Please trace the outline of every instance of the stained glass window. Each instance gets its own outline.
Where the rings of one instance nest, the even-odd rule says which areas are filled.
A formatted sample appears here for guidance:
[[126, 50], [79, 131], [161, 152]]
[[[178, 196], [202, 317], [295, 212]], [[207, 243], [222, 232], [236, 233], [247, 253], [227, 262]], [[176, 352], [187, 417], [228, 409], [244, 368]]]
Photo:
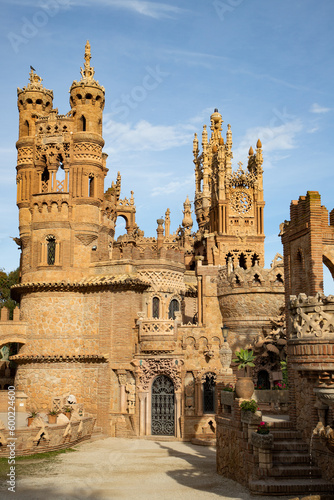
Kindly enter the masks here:
[[47, 261], [48, 265], [54, 265], [55, 263], [55, 256], [56, 242], [55, 238], [51, 237], [47, 239]]

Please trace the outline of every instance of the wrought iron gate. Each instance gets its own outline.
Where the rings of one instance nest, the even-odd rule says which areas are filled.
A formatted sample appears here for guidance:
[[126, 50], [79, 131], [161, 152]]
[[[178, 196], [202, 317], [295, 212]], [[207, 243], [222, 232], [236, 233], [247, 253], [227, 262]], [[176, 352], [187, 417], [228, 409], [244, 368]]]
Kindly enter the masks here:
[[172, 380], [168, 377], [164, 375], [159, 375], [152, 384], [152, 409], [151, 416], [152, 420], [151, 431], [152, 435], [174, 435], [175, 430], [174, 419], [174, 386]]

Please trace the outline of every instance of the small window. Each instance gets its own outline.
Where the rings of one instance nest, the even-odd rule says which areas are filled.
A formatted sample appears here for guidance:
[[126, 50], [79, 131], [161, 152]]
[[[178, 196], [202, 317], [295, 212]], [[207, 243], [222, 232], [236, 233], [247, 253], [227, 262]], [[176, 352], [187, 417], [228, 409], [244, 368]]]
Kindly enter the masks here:
[[94, 197], [94, 176], [90, 176], [89, 179], [89, 197]]
[[169, 307], [169, 319], [175, 320], [175, 313], [179, 311], [180, 309], [179, 305], [179, 301], [175, 299], [174, 299], [170, 302]]
[[23, 131], [23, 135], [25, 136], [29, 136], [29, 123], [27, 120], [24, 122]]
[[152, 317], [156, 319], [159, 319], [160, 315], [160, 299], [157, 297], [153, 297], [152, 306]]
[[245, 256], [242, 252], [239, 258], [239, 267], [245, 269], [247, 269], [246, 260]]
[[213, 375], [209, 374], [207, 374], [205, 380], [203, 384], [203, 412], [206, 413], [215, 413], [215, 380]]
[[80, 119], [80, 125], [81, 131], [86, 131], [86, 119], [84, 115], [82, 115]]
[[48, 265], [54, 265], [55, 263], [55, 255], [56, 245], [56, 241], [54, 237], [49, 237], [47, 241], [47, 261]]

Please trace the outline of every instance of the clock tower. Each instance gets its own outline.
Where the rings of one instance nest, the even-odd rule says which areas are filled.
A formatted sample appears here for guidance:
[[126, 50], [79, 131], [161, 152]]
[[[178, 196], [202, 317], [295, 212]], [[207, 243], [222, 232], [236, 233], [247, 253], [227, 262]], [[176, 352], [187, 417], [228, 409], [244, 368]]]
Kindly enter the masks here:
[[211, 136], [209, 140], [206, 126], [204, 126], [202, 136], [202, 152], [200, 152], [196, 134], [194, 141], [194, 158], [196, 183], [195, 202], [195, 212], [199, 228], [197, 240], [197, 252], [203, 254], [208, 264], [219, 265], [229, 264], [234, 267], [249, 268], [257, 264], [264, 267], [264, 240], [263, 213], [264, 207], [263, 194], [262, 145], [260, 140], [257, 141], [255, 154], [251, 146], [249, 151], [247, 168], [243, 168], [243, 164], [239, 162], [237, 171], [232, 172], [232, 135], [231, 126], [227, 125], [226, 140], [222, 135], [222, 127], [223, 121], [221, 115], [216, 108], [211, 116]]

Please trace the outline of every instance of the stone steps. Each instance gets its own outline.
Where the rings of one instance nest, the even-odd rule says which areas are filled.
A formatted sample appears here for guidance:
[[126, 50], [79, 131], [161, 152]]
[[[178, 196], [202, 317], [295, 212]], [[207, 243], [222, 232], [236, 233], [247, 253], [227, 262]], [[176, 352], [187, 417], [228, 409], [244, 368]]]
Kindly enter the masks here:
[[[250, 481], [249, 486], [250, 492], [259, 495], [263, 494], [272, 495], [290, 495], [294, 494], [303, 495], [310, 493], [314, 494], [331, 493], [334, 500], [333, 483], [320, 479], [285, 479], [279, 478], [278, 480], [270, 479]], [[332, 498], [330, 496], [325, 498]]]
[[270, 431], [274, 436], [275, 441], [278, 440], [282, 440], [297, 439], [297, 440], [301, 439], [301, 433], [298, 431], [293, 430], [289, 429], [279, 429], [271, 428]]
[[310, 457], [309, 453], [288, 451], [283, 451], [279, 452], [275, 452], [273, 456], [273, 460], [274, 466], [277, 466], [291, 464], [309, 464], [310, 462]]
[[321, 469], [315, 465], [311, 465], [310, 460], [309, 448], [307, 443], [303, 442], [299, 432], [291, 428], [290, 422], [284, 421], [271, 423], [270, 430], [274, 437], [272, 452], [273, 464], [273, 468], [260, 470], [258, 479], [249, 482], [250, 492], [259, 495], [294, 495], [321, 494], [321, 500], [334, 498], [334, 484], [323, 479]]
[[283, 440], [274, 440], [273, 447], [273, 451], [282, 451], [286, 452], [289, 451], [294, 452], [298, 451], [306, 453], [309, 451], [308, 445], [301, 440], [297, 440], [293, 439], [290, 440], [287, 439]]
[[307, 463], [303, 465], [298, 464], [290, 465], [292, 464], [282, 465], [274, 465], [273, 469], [269, 471], [269, 475], [265, 470], [263, 476], [269, 476], [273, 478], [279, 478], [283, 477], [290, 478], [298, 478], [302, 477], [306, 478], [307, 477], [321, 478], [322, 474], [321, 469], [315, 466], [309, 466]]

